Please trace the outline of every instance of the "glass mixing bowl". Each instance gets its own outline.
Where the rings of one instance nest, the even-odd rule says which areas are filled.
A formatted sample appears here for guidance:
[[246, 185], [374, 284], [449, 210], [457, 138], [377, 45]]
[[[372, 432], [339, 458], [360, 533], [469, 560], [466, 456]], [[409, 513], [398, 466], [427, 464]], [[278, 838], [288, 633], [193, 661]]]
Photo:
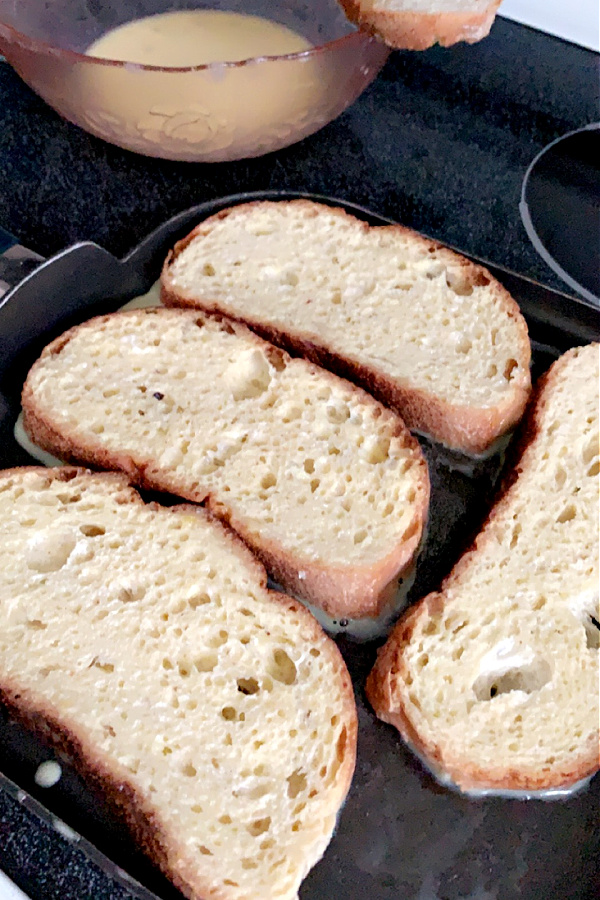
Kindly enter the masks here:
[[[104, 140], [146, 155], [185, 161], [222, 161], [257, 156], [290, 145], [323, 127], [349, 106], [374, 79], [388, 56], [388, 48], [370, 35], [354, 29], [335, 0], [178, 0], [0, 0], [0, 50], [26, 83], [64, 117]], [[258, 15], [281, 24], [304, 36], [313, 45], [311, 50], [282, 56], [257, 58], [233, 63], [218, 63], [178, 69], [107, 60], [84, 55], [86, 50], [105, 33], [131, 20], [161, 13], [192, 9], [213, 9]]]

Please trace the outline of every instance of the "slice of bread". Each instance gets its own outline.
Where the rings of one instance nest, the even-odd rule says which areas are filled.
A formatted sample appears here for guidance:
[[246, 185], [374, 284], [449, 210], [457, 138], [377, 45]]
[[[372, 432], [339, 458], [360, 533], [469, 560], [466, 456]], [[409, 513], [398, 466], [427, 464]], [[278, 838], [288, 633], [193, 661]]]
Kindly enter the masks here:
[[382, 651], [368, 680], [367, 694], [378, 716], [396, 727], [433, 768], [464, 789], [538, 790], [567, 787], [596, 772], [599, 765], [599, 687], [598, 650], [600, 631], [598, 603], [599, 563], [599, 344], [593, 344], [567, 352], [545, 375], [526, 423], [520, 455], [500, 498], [471, 550], [461, 559], [438, 592], [427, 596], [401, 619]]
[[501, 0], [422, 0], [339, 0], [350, 20], [379, 36], [390, 46], [400, 49], [423, 50], [437, 43], [443, 46], [449, 46], [461, 41], [474, 43], [488, 36]]
[[485, 452], [521, 418], [530, 390], [530, 348], [526, 324], [510, 295], [486, 270], [401, 226], [372, 227], [340, 210], [306, 201], [252, 203], [228, 209], [200, 224], [168, 257], [162, 275], [162, 301], [169, 306], [187, 306], [218, 312], [244, 322], [267, 339], [357, 382], [390, 408], [397, 410], [409, 427], [453, 448], [475, 455]]
[[238, 539], [200, 507], [145, 504], [120, 474], [93, 474], [77, 469], [23, 468], [0, 472], [0, 698], [18, 718], [65, 752], [113, 810], [125, 820], [139, 844], [188, 899], [296, 899], [300, 881], [325, 851], [352, 777], [356, 747], [356, 712], [350, 679], [338, 650], [300, 603], [267, 590], [265, 571]]
[[410, 567], [420, 542], [428, 507], [429, 485], [427, 466], [418, 444], [399, 417], [350, 384], [301, 359], [292, 359], [242, 326], [198, 312], [160, 308], [99, 317], [64, 334], [48, 346], [30, 372], [23, 393], [24, 427], [34, 443], [64, 460], [124, 471], [136, 485], [169, 492], [206, 505], [240, 534], [261, 559], [276, 582], [333, 616], [351, 619], [377, 616], [389, 603], [400, 577]]

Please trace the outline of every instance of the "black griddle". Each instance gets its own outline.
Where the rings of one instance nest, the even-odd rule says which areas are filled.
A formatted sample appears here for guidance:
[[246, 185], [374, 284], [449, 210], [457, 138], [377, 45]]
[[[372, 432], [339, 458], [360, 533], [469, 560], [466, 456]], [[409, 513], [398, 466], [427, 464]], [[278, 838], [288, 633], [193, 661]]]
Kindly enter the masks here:
[[[300, 891], [301, 900], [542, 900], [597, 900], [600, 896], [600, 776], [578, 794], [562, 800], [471, 799], [438, 784], [402, 742], [395, 730], [377, 720], [364, 697], [363, 685], [381, 641], [358, 645], [341, 636], [337, 641], [353, 677], [359, 716], [358, 756], [355, 777], [335, 835], [321, 862], [309, 874]], [[121, 261], [93, 243], [79, 243], [40, 265], [0, 301], [0, 468], [31, 463], [31, 458], [14, 442], [13, 429], [20, 405], [20, 392], [26, 373], [45, 344], [68, 327], [100, 313], [113, 311], [135, 296], [145, 293], [157, 279], [165, 256], [172, 245], [202, 219], [242, 201], [306, 198], [338, 206], [373, 224], [391, 224], [389, 220], [341, 200], [299, 193], [261, 192], [218, 199], [187, 210], [162, 225]], [[33, 780], [38, 764], [54, 756], [0, 710], [0, 786], [36, 815], [76, 844], [130, 895], [147, 900], [181, 900], [181, 896], [138, 851], [101, 802], [63, 759], [63, 776], [54, 788], [40, 789]], [[428, 537], [409, 599], [414, 600], [437, 587], [478, 530], [491, 504], [500, 469], [498, 457], [478, 465], [470, 476], [448, 467], [446, 455], [435, 445], [423, 441], [433, 483]], [[515, 297], [528, 323], [533, 347], [533, 377], [538, 377], [568, 347], [600, 339], [600, 311], [595, 306], [483, 262]], [[61, 821], [77, 833], [65, 836]]]

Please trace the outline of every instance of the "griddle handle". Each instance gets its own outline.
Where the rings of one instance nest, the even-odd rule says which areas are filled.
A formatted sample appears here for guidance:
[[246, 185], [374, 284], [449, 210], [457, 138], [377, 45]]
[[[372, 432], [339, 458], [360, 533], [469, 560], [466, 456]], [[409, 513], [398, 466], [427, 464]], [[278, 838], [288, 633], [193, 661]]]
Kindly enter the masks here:
[[0, 227], [0, 299], [10, 288], [14, 287], [35, 269], [36, 269], [43, 260], [42, 256], [22, 246], [14, 236]]

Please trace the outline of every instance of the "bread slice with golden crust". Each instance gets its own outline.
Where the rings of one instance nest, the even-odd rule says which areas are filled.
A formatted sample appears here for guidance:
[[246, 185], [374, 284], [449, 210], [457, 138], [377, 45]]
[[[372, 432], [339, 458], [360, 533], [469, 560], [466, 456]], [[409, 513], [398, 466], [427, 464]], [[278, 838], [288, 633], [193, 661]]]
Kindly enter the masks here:
[[530, 791], [565, 788], [597, 771], [599, 764], [599, 658], [600, 618], [598, 606], [599, 562], [599, 344], [571, 350], [553, 365], [540, 385], [526, 422], [519, 455], [502, 494], [471, 550], [462, 557], [439, 591], [424, 598], [401, 619], [380, 654], [367, 683], [367, 694], [378, 716], [396, 727], [434, 770], [464, 789], [502, 789]]
[[502, 0], [432, 0], [357, 0], [339, 0], [350, 20], [379, 36], [390, 46], [398, 49], [423, 50], [435, 44], [449, 46], [459, 42], [475, 43], [486, 37], [490, 30]]
[[408, 427], [471, 456], [484, 454], [520, 420], [530, 391], [530, 348], [526, 324], [513, 298], [486, 270], [401, 226], [372, 227], [339, 209], [301, 200], [244, 204], [223, 211], [203, 222], [173, 249], [163, 268], [161, 299], [166, 306], [192, 307], [222, 314], [244, 323], [267, 339], [355, 382], [402, 416]]
[[94, 474], [76, 469], [23, 468], [0, 472], [0, 698], [16, 716], [66, 754], [129, 829], [141, 847], [190, 900], [295, 900], [301, 880], [324, 853], [352, 778], [355, 761], [357, 725], [352, 685], [340, 653], [301, 604], [267, 589], [264, 569], [241, 542], [205, 510], [191, 504], [168, 508], [144, 503], [121, 474]]
[[24, 427], [35, 444], [64, 460], [124, 471], [136, 485], [172, 493], [203, 504], [229, 524], [259, 556], [276, 582], [333, 617], [349, 619], [376, 618], [389, 604], [399, 579], [413, 562], [427, 518], [429, 490], [427, 466], [418, 444], [398, 417], [360, 389], [301, 359], [292, 359], [242, 326], [203, 313], [160, 308], [103, 316], [70, 330], [48, 346], [30, 372], [23, 391]]

